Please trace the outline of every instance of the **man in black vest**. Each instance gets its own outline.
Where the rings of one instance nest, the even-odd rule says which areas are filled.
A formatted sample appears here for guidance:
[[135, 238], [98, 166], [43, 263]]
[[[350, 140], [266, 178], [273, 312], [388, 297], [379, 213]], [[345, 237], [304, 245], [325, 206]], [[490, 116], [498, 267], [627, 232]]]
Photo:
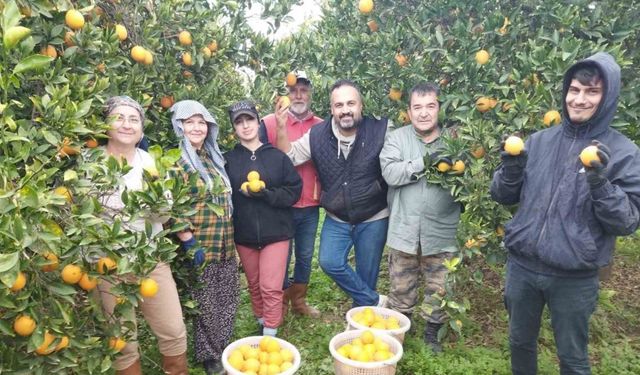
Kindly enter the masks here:
[[[320, 266], [353, 300], [353, 306], [385, 306], [387, 297], [376, 292], [376, 287], [380, 263], [386, 239], [389, 213], [386, 202], [387, 186], [382, 176], [378, 157], [383, 145], [388, 124], [388, 120], [362, 116], [362, 100], [360, 91], [353, 81], [339, 80], [331, 88], [331, 116], [313, 128], [295, 142], [289, 142], [286, 132], [287, 109], [280, 101], [276, 106], [277, 128], [277, 147], [288, 154], [295, 166], [312, 159], [316, 167], [322, 188], [320, 205], [326, 210], [326, 217], [322, 228], [319, 253]], [[348, 256], [353, 246], [355, 250], [355, 270], [348, 264]]]

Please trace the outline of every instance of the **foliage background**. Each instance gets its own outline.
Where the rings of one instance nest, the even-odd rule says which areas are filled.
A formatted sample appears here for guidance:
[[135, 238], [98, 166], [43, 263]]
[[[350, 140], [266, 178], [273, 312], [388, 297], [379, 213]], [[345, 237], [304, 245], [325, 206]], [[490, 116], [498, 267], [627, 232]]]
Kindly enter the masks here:
[[[391, 118], [398, 126], [404, 123], [408, 89], [421, 79], [441, 84], [441, 122], [457, 130], [458, 137], [447, 140], [449, 156], [465, 160], [467, 168], [463, 176], [429, 173], [429, 180], [449, 187], [467, 207], [460, 233], [462, 264], [452, 276], [444, 302], [451, 316], [466, 323], [473, 303], [464, 291], [470, 285], [488, 285], [487, 269], [475, 266], [478, 262], [498, 265], [505, 253], [500, 249], [500, 228], [511, 213], [487, 199], [488, 181], [497, 162], [497, 143], [503, 133], [521, 132], [524, 136], [543, 127], [544, 112], [561, 109], [560, 78], [570, 64], [597, 51], [611, 52], [622, 67], [623, 88], [615, 126], [637, 142], [640, 137], [638, 99], [640, 4], [637, 0], [625, 1], [546, 0], [518, 1], [410, 0], [376, 1], [373, 13], [365, 16], [358, 11], [357, 1], [323, 1], [324, 19], [281, 41], [254, 32], [244, 16], [247, 9], [260, 3], [276, 29], [296, 1], [121, 1], [17, 0], [0, 2], [3, 37], [14, 21], [32, 31], [17, 47], [0, 49], [0, 264], [0, 354], [0, 372], [47, 373], [94, 373], [109, 370], [113, 353], [107, 346], [108, 337], [122, 334], [125, 327], [109, 323], [84, 291], [60, 282], [59, 271], [65, 264], [77, 264], [94, 276], [92, 258], [105, 253], [118, 260], [118, 272], [105, 278], [133, 273], [142, 278], [157, 261], [171, 261], [175, 247], [168, 239], [150, 247], [144, 236], [133, 234], [104, 218], [97, 197], [108, 190], [124, 167], [99, 160], [100, 153], [84, 144], [92, 136], [102, 141], [106, 127], [101, 106], [110, 95], [127, 94], [141, 102], [147, 110], [146, 135], [166, 150], [177, 145], [170, 132], [169, 112], [160, 105], [161, 98], [201, 100], [215, 115], [221, 128], [220, 143], [227, 149], [235, 143], [225, 109], [236, 100], [249, 96], [259, 102], [262, 114], [269, 113], [274, 93], [282, 90], [284, 74], [294, 69], [304, 69], [312, 77], [315, 93], [314, 109], [321, 117], [328, 114], [328, 88], [338, 78], [351, 78], [361, 86], [367, 113]], [[178, 211], [187, 209], [187, 200], [167, 204], [158, 193], [170, 188], [179, 199], [183, 187], [161, 180], [148, 179], [151, 189], [144, 194], [131, 196], [127, 211], [135, 216], [141, 209]], [[42, 342], [45, 330], [72, 337], [69, 349], [40, 357], [33, 352]], [[65, 44], [64, 12], [73, 8], [81, 10], [87, 23], [71, 37], [74, 45]], [[29, 313], [39, 326], [29, 338], [16, 337], [11, 327], [16, 316]], [[142, 45], [153, 53], [153, 65], [137, 64], [128, 56], [133, 45]], [[121, 309], [134, 308], [138, 300], [135, 283], [128, 283], [121, 290], [127, 301]], [[53, 252], [61, 259], [58, 272], [42, 272], [45, 252]], [[473, 104], [479, 97], [494, 97], [499, 104], [490, 112], [480, 113]], [[28, 276], [27, 286], [17, 293], [9, 292], [19, 270]], [[176, 38], [180, 30], [190, 30], [194, 44], [181, 47]], [[170, 167], [172, 154], [156, 150], [161, 172]], [[121, 43], [113, 31], [115, 22], [126, 26], [130, 37]], [[492, 55], [486, 66], [475, 63], [474, 54], [483, 48]], [[79, 153], [69, 158], [58, 154], [66, 139]], [[70, 203], [51, 192], [63, 185], [74, 195]], [[56, 50], [56, 58], [44, 58], [38, 53], [49, 44]], [[239, 68], [249, 68], [257, 74], [249, 85]], [[192, 53], [194, 64], [187, 67], [180, 58], [184, 52]], [[216, 40], [217, 47], [209, 58], [201, 49]], [[481, 145], [487, 153], [477, 159], [469, 153]], [[388, 97], [392, 87], [404, 93], [398, 101]], [[331, 302], [335, 292], [328, 282], [325, 298]], [[395, 56], [404, 55], [408, 64], [401, 66]], [[376, 21], [377, 31], [370, 30], [369, 21]], [[21, 14], [11, 15], [14, 3]]]

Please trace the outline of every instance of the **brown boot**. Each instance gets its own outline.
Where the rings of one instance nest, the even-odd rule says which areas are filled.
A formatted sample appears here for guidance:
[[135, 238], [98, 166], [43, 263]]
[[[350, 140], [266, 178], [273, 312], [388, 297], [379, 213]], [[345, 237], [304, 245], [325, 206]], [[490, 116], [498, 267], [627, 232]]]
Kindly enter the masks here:
[[139, 359], [126, 369], [116, 371], [116, 375], [142, 375], [142, 372], [140, 360]]
[[162, 356], [162, 365], [164, 373], [168, 375], [188, 375], [187, 362], [187, 356], [186, 352], [180, 355], [172, 356]]
[[308, 286], [307, 284], [299, 283], [294, 283], [288, 288], [291, 301], [291, 306], [294, 313], [314, 317], [318, 317], [321, 315], [320, 311], [310, 306], [306, 302], [306, 298]]

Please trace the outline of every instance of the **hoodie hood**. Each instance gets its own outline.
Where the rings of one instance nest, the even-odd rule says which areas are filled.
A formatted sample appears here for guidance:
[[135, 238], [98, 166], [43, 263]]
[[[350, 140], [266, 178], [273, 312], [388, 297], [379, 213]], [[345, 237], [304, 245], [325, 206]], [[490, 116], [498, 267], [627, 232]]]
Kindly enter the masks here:
[[[581, 138], [593, 138], [607, 131], [615, 115], [621, 86], [621, 76], [620, 67], [609, 53], [599, 52], [578, 62], [569, 68], [565, 74], [563, 82], [563, 124], [564, 130]], [[577, 124], [572, 123], [569, 118], [566, 103], [566, 98], [572, 78], [577, 70], [585, 67], [593, 67], [597, 68], [601, 76], [603, 87], [603, 96], [598, 108], [591, 119], [583, 123]]]

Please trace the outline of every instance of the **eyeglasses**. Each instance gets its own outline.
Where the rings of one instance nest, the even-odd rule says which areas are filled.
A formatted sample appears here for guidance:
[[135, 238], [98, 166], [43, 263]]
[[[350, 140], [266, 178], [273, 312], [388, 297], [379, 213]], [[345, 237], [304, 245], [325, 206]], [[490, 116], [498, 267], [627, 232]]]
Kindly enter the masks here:
[[126, 122], [130, 124], [131, 125], [140, 125], [141, 123], [141, 119], [137, 116], [129, 116], [128, 118], [122, 115], [113, 114], [115, 115], [111, 116], [113, 119], [114, 124], [118, 125], [118, 126], [122, 125]]

